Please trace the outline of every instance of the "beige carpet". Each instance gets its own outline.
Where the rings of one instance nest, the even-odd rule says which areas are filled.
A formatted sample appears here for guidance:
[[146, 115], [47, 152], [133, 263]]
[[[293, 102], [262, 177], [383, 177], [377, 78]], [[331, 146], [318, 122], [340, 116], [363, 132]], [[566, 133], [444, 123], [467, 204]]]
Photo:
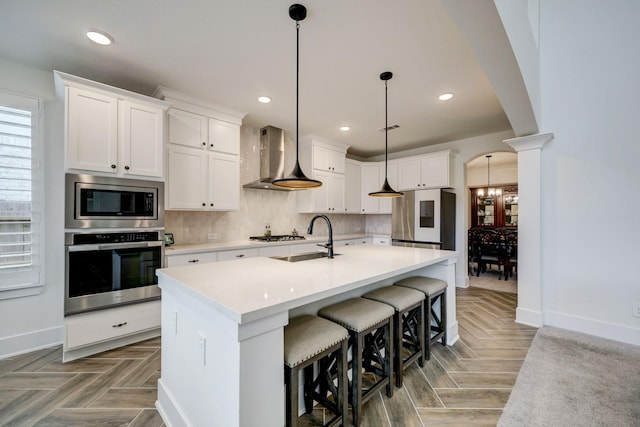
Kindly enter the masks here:
[[498, 422], [498, 427], [533, 426], [547, 427], [558, 426], [596, 426], [635, 427], [640, 426], [640, 347], [626, 344], [552, 327], [542, 327], [538, 331], [530, 348], [502, 416]]

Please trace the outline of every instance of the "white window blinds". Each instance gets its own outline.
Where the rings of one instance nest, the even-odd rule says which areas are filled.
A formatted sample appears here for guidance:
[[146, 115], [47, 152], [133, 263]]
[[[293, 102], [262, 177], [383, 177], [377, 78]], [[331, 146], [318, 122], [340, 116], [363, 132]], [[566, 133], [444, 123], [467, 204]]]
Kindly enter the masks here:
[[0, 92], [0, 299], [10, 298], [38, 293], [41, 282], [40, 278], [42, 254], [41, 250], [42, 238], [40, 212], [42, 193], [35, 190], [41, 187], [41, 172], [37, 166], [39, 162], [39, 140], [37, 136], [39, 116], [39, 103], [36, 99]]

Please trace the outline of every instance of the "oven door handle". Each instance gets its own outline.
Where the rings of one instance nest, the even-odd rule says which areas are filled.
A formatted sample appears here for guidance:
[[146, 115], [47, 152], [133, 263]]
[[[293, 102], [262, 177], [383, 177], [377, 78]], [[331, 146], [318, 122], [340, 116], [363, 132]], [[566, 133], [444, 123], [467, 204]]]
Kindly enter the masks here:
[[152, 241], [150, 242], [143, 242], [121, 243], [105, 244], [97, 245], [93, 244], [85, 245], [77, 245], [67, 246], [68, 252], [79, 252], [92, 251], [105, 250], [118, 249], [139, 248], [156, 247], [161, 246], [165, 243], [162, 241]]
[[99, 250], [121, 249], [136, 248], [143, 248], [160, 246], [165, 243], [162, 241], [154, 241], [150, 242], [142, 242], [122, 243], [106, 244], [98, 245]]

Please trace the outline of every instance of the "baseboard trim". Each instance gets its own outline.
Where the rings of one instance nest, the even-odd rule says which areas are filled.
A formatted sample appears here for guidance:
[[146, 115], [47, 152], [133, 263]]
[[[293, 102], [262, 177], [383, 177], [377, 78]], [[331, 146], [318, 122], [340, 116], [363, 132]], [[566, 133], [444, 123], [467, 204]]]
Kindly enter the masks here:
[[516, 308], [516, 318], [515, 322], [526, 325], [535, 327], [539, 327], [543, 325], [543, 320], [542, 313], [538, 311], [534, 311], [529, 309]]
[[459, 340], [459, 332], [458, 321], [456, 320], [452, 325], [448, 325], [447, 328], [447, 345], [452, 346]]
[[12, 336], [0, 338], [0, 359], [6, 358], [62, 344], [64, 328], [61, 325], [57, 327], [49, 328]]
[[191, 427], [191, 424], [188, 422], [186, 417], [183, 417], [181, 412], [177, 405], [176, 405], [172, 395], [165, 385], [165, 384], [161, 377], [158, 381], [158, 399], [155, 404], [156, 408], [164, 422], [169, 427]]
[[577, 316], [570, 315], [565, 313], [545, 311], [544, 316], [544, 324], [599, 337], [629, 344], [640, 346], [640, 328], [636, 328], [618, 324]]

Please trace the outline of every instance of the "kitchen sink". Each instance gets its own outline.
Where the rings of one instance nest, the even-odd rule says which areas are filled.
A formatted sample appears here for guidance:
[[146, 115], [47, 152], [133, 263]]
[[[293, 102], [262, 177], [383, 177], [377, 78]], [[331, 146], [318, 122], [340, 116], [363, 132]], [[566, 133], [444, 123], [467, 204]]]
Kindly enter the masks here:
[[[327, 252], [323, 252], [317, 251], [318, 252], [313, 252], [297, 254], [288, 256], [275, 256], [270, 258], [289, 262], [295, 262], [315, 259], [322, 258], [327, 258], [328, 255]], [[342, 254], [334, 254], [335, 257]]]

